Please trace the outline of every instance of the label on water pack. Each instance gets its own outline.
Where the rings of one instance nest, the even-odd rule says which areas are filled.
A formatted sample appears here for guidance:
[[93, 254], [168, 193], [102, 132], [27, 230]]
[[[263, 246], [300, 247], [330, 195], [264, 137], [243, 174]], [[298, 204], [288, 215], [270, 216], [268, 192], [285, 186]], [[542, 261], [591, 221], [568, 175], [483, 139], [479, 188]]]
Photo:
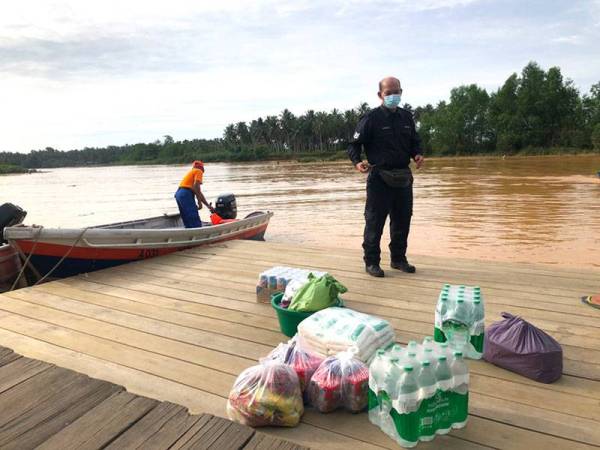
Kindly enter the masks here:
[[401, 442], [404, 441], [407, 445], [416, 444], [419, 440], [419, 412], [417, 411], [402, 414], [397, 412], [393, 407], [390, 412], [394, 425]]

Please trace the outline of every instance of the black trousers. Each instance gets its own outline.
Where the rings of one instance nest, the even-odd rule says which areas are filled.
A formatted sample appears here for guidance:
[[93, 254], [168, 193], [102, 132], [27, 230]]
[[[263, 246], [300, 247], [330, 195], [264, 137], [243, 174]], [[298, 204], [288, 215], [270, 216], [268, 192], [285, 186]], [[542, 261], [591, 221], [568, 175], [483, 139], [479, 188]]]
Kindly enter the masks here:
[[367, 195], [365, 209], [365, 223], [363, 247], [364, 251], [364, 260], [366, 265], [380, 264], [380, 242], [385, 222], [388, 214], [390, 218], [390, 235], [391, 241], [389, 246], [392, 260], [398, 262], [406, 258], [407, 242], [409, 233], [413, 207], [413, 196], [412, 185], [405, 188], [393, 188], [388, 186], [377, 173], [370, 173], [367, 180]]

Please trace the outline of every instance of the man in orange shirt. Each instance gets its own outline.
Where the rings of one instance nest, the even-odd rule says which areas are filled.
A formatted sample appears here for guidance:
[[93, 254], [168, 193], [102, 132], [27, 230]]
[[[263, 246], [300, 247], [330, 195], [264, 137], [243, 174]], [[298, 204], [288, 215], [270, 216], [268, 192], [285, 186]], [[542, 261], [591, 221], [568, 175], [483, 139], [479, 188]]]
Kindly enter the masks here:
[[[202, 208], [202, 204], [206, 205], [211, 212], [215, 212], [213, 208], [206, 200], [201, 190], [201, 186], [204, 172], [204, 165], [202, 161], [194, 161], [192, 169], [185, 175], [180, 184], [178, 189], [175, 194], [175, 198], [179, 209], [181, 218], [186, 228], [197, 228], [203, 226], [199, 216], [198, 210]], [[197, 206], [194, 197], [197, 199], [198, 204]]]

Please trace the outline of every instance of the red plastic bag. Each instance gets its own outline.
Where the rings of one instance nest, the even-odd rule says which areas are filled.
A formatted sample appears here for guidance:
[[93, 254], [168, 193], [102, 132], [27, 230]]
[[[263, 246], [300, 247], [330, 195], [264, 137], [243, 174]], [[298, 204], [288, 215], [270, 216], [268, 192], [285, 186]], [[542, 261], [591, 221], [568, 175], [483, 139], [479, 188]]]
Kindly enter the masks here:
[[273, 350], [272, 350], [264, 360], [273, 360], [291, 366], [296, 373], [299, 379], [301, 391], [304, 393], [314, 373], [325, 358], [312, 351], [307, 349], [305, 345], [302, 345], [298, 337], [297, 336], [285, 343], [280, 344]]
[[353, 413], [358, 413], [366, 409], [368, 398], [368, 391], [369, 369], [363, 362], [355, 358], [353, 352], [343, 352], [326, 358], [312, 376], [308, 389], [308, 394], [311, 404], [322, 413], [328, 413], [342, 407]]
[[229, 395], [227, 406], [227, 414], [230, 419], [252, 427], [271, 426], [279, 426], [292, 427], [298, 424], [303, 413], [304, 409], [298, 377], [295, 372], [290, 366], [272, 361], [264, 361], [243, 371], [237, 378]]
[[562, 349], [559, 343], [548, 334], [521, 318], [503, 311], [502, 316], [504, 320], [494, 323], [486, 329], [484, 347], [484, 359], [496, 365], [520, 374], [533, 380], [545, 383], [551, 383], [561, 378], [563, 365], [562, 356]]

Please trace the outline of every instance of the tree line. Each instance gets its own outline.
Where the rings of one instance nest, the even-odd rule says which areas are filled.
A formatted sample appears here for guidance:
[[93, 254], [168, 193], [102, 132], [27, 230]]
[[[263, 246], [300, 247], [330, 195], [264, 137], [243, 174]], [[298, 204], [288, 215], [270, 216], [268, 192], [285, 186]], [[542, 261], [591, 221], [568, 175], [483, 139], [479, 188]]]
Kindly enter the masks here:
[[[593, 85], [588, 93], [581, 95], [571, 80], [565, 79], [557, 66], [546, 71], [532, 61], [519, 74], [513, 73], [498, 90], [490, 93], [476, 84], [465, 85], [452, 89], [449, 100], [414, 108], [408, 104], [402, 105], [413, 114], [427, 155], [509, 154], [537, 149], [547, 152], [569, 149], [600, 151], [600, 82]], [[318, 154], [322, 157], [342, 157], [360, 117], [370, 109], [364, 102], [356, 108], [344, 111], [334, 109], [330, 112], [309, 110], [298, 117], [285, 108], [280, 115], [260, 117], [249, 122], [240, 121], [226, 126], [222, 138], [175, 141], [171, 136], [149, 143], [65, 151], [49, 148], [24, 153], [0, 152], [0, 163], [28, 168], [118, 164], [185, 163], [195, 159], [210, 161], [239, 161], [295, 157]]]

